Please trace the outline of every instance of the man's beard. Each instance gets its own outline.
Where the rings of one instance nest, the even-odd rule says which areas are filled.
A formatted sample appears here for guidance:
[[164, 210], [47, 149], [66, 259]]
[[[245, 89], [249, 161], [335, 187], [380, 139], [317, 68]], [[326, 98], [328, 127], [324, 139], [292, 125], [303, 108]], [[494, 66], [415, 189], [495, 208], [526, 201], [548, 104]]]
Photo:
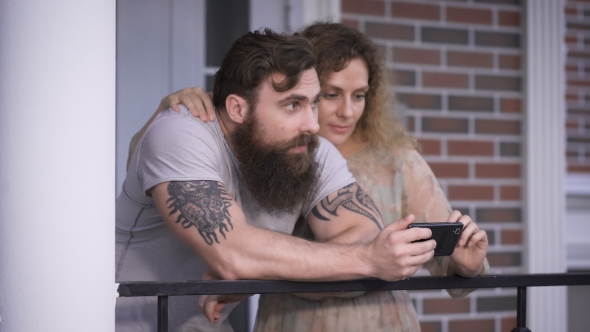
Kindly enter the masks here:
[[[315, 194], [319, 177], [319, 167], [315, 159], [315, 153], [319, 143], [317, 135], [300, 135], [288, 141], [270, 145], [262, 143], [260, 137], [260, 128], [255, 115], [251, 114], [246, 121], [235, 129], [231, 136], [236, 155], [240, 163], [241, 178], [247, 188], [262, 207], [271, 212], [275, 210], [289, 212], [293, 212]], [[302, 153], [288, 153], [288, 149], [307, 144], [307, 151]]]

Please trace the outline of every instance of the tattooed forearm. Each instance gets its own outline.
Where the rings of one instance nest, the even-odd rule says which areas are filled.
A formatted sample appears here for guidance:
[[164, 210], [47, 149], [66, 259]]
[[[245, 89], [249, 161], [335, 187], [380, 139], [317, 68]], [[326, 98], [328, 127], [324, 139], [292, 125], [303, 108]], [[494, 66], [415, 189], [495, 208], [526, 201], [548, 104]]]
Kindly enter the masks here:
[[[338, 190], [336, 197], [331, 200], [329, 196], [320, 201], [320, 207], [332, 216], [338, 216], [337, 211], [340, 206], [342, 206], [346, 209], [364, 216], [373, 221], [380, 230], [382, 229], [381, 222], [382, 218], [378, 209], [370, 197], [355, 183], [353, 183]], [[318, 208], [314, 206], [311, 211], [315, 217], [321, 220], [329, 221], [330, 219], [322, 214]], [[378, 216], [379, 220], [375, 217]]]
[[170, 215], [179, 212], [176, 222], [181, 224], [185, 228], [196, 227], [200, 234], [208, 245], [212, 245], [214, 241], [219, 243], [216, 231], [218, 230], [225, 240], [226, 237], [225, 232], [229, 231], [228, 225], [233, 229], [228, 208], [231, 206], [231, 197], [224, 188], [221, 183], [214, 181], [185, 181], [187, 182], [171, 181], [168, 186], [168, 193], [171, 197], [165, 202], [171, 204], [167, 207], [172, 209]]

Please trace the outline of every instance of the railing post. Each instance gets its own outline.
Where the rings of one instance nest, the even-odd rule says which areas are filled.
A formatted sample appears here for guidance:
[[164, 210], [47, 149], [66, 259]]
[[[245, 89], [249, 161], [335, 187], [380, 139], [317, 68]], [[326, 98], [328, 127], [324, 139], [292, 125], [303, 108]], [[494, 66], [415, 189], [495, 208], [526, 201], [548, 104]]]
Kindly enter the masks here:
[[527, 287], [517, 287], [517, 327], [511, 330], [511, 332], [531, 332], [531, 330], [526, 327], [526, 303]]
[[168, 332], [168, 296], [158, 296], [158, 322], [157, 320], [158, 328], [158, 332]]

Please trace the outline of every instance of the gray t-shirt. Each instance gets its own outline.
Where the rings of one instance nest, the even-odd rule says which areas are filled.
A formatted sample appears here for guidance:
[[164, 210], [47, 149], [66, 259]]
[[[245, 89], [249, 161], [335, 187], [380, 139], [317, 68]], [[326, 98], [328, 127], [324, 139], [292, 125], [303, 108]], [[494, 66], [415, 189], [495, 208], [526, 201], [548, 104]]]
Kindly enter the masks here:
[[[356, 181], [346, 167], [346, 162], [332, 144], [322, 138], [315, 158], [321, 168], [319, 188], [315, 196], [294, 213], [278, 212], [270, 213], [261, 207], [241, 182], [239, 175], [239, 163], [230, 149], [217, 121], [206, 123], [192, 116], [182, 106], [179, 114], [168, 109], [157, 117], [135, 149], [122, 191], [116, 202], [116, 281], [175, 281], [200, 280], [207, 268], [203, 261], [166, 227], [151, 198], [145, 192], [162, 182], [177, 181], [208, 180], [221, 182], [243, 210], [248, 223], [254, 226], [284, 233], [291, 234], [299, 216], [306, 216], [319, 201], [331, 193]], [[156, 331], [156, 297], [122, 298], [117, 299], [116, 316], [117, 331]], [[209, 323], [202, 313], [195, 295], [169, 298], [169, 323], [172, 331], [222, 331], [229, 326]], [[223, 311], [224, 318], [233, 307], [229, 307]]]

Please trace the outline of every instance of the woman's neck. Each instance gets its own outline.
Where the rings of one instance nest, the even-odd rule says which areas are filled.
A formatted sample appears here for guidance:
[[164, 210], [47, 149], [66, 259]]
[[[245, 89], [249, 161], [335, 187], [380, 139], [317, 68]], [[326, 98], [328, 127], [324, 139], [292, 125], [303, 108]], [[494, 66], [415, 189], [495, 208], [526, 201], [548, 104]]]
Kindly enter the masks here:
[[354, 135], [351, 135], [344, 143], [336, 147], [343, 157], [346, 159], [360, 152], [370, 145], [370, 142], [361, 140]]

